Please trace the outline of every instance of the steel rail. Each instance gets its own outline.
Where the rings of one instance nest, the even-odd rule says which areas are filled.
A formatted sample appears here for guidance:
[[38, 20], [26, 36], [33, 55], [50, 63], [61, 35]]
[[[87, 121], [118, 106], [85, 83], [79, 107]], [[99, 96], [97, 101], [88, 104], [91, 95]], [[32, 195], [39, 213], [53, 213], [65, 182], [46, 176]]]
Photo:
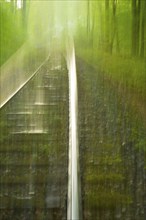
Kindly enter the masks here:
[[69, 80], [69, 157], [68, 178], [68, 188], [67, 215], [67, 219], [70, 220], [81, 220], [80, 193], [80, 187], [79, 168], [79, 159], [78, 138], [78, 128], [77, 124], [78, 118], [78, 100], [77, 83], [76, 68], [75, 53], [74, 44], [72, 39], [68, 39], [67, 52], [67, 61]]
[[[0, 77], [1, 81], [0, 79], [0, 109], [12, 98], [33, 78], [36, 74], [49, 58], [50, 57], [50, 53], [47, 57], [38, 67], [32, 74], [31, 72], [31, 75], [27, 77], [20, 83], [18, 83], [17, 87], [13, 89], [9, 95], [6, 95], [6, 97], [3, 97], [3, 93], [5, 93], [4, 89], [8, 89], [6, 88], [4, 88], [10, 86], [10, 84], [13, 84], [13, 80], [11, 81], [6, 78], [5, 80], [5, 77], [2, 81], [2, 77]], [[16, 73], [13, 73], [10, 75], [11, 79], [12, 79], [16, 77]], [[3, 84], [4, 85], [6, 86], [4, 87]], [[17, 80], [16, 78], [15, 80]]]

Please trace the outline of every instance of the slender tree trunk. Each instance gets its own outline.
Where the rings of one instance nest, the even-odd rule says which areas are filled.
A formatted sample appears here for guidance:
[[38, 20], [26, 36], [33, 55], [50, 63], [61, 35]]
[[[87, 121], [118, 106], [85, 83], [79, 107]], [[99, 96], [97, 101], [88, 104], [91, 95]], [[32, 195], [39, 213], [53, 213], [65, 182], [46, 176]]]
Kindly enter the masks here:
[[141, 4], [141, 32], [140, 47], [140, 57], [143, 58], [144, 58], [145, 44], [145, 30], [146, 32], [145, 28], [146, 24], [145, 26], [146, 21], [146, 17], [145, 13], [146, 7], [146, 3], [144, 0]]
[[136, 19], [136, 0], [132, 0], [132, 33], [131, 44], [132, 42], [131, 48], [131, 52], [133, 56], [136, 56], [136, 43], [137, 45], [136, 37], [136, 33], [137, 27], [136, 29], [137, 24]]
[[141, 4], [141, 0], [137, 0], [137, 31], [136, 29], [137, 37], [137, 48], [136, 49], [137, 55], [139, 55], [140, 49], [140, 18]]
[[15, 13], [16, 9], [16, 0], [11, 0], [11, 4], [12, 12]]
[[118, 28], [117, 26], [116, 33], [116, 50], [119, 54], [120, 53], [120, 49], [119, 36]]
[[99, 10], [99, 18], [100, 30], [98, 30], [99, 34], [98, 44], [100, 49], [102, 49], [102, 50], [106, 48], [104, 47], [103, 49], [103, 35], [104, 31], [103, 24], [103, 20], [104, 20], [103, 16], [104, 12], [103, 14], [103, 8], [101, 2], [101, 0], [98, 4]]
[[131, 41], [132, 43], [131, 48], [131, 52], [133, 56], [137, 56], [139, 55], [140, 47], [140, 18], [141, 4], [141, 0], [132, 0], [132, 37]]
[[105, 50], [108, 51], [109, 51], [109, 45], [110, 37], [109, 39], [110, 33], [109, 18], [110, 17], [109, 14], [109, 0], [105, 0]]
[[94, 38], [95, 24], [95, 12], [96, 14], [95, 10], [94, 1], [92, 4], [92, 23], [91, 36], [91, 44], [93, 48], [94, 42]]
[[90, 1], [88, 0], [87, 5], [87, 36], [89, 36], [90, 32]]
[[25, 27], [26, 24], [26, 0], [23, 0], [23, 6], [22, 11], [23, 23]]
[[146, 8], [146, 2], [144, 2], [144, 10], [143, 8], [144, 16], [144, 41], [143, 39], [144, 45], [144, 51], [145, 65], [146, 63], [146, 12], [145, 14]]
[[113, 0], [113, 11], [112, 26], [112, 33], [110, 34], [112, 34], [111, 38], [110, 47], [110, 53], [114, 52], [113, 51], [114, 40], [115, 40], [117, 28], [116, 25], [117, 27], [116, 22], [116, 14], [117, 4], [117, 0]]

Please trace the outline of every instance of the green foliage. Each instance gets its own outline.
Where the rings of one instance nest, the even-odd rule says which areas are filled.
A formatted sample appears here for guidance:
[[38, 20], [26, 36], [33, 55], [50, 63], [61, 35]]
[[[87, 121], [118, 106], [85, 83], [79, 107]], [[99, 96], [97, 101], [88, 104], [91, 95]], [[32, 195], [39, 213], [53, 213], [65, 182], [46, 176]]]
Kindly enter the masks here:
[[102, 172], [103, 173], [98, 173], [98, 171], [95, 172], [97, 173], [93, 172], [85, 177], [85, 181], [87, 181], [89, 185], [90, 183], [93, 184], [101, 184], [105, 182], [113, 183], [115, 182], [119, 182], [123, 181], [124, 177], [120, 174], [114, 173], [108, 173], [110, 172], [106, 173]]
[[134, 93], [140, 94], [141, 98], [146, 98], [146, 66], [145, 62], [146, 50], [146, 34], [145, 36], [146, 28], [146, 24], [145, 9], [146, 5], [145, 1], [137, 0], [136, 14], [133, 13], [133, 8], [132, 1], [125, 1], [121, 0], [115, 1], [110, 0], [108, 1], [104, 0], [102, 1], [89, 1], [89, 5], [86, 1], [85, 3], [84, 10], [86, 10], [86, 18], [84, 18], [84, 24], [78, 25], [79, 29], [76, 33], [77, 54], [88, 62], [101, 72], [105, 74], [105, 78], [115, 84], [124, 87], [134, 90]]
[[96, 190], [96, 194], [92, 189], [92, 191], [88, 191], [86, 196], [87, 196], [86, 198], [92, 209], [98, 208], [111, 209], [116, 207], [117, 205], [122, 204], [128, 204], [132, 203], [132, 199], [127, 195], [123, 195], [117, 192], [109, 191], [103, 191], [100, 189], [101, 190]]
[[0, 61], [0, 66], [19, 48], [22, 44], [24, 42], [25, 36], [25, 29], [22, 22], [22, 11], [20, 10], [15, 10], [15, 14], [14, 11], [13, 12], [11, 3], [5, 2], [1, 2], [0, 5], [0, 12], [1, 16], [0, 23], [1, 30], [0, 35], [0, 54], [1, 52]]
[[85, 49], [77, 49], [77, 54], [81, 57], [85, 59], [88, 63], [92, 64], [95, 68], [96, 69], [100, 70], [100, 72], [104, 73], [107, 78], [120, 85], [133, 89], [143, 97], [145, 97], [146, 91], [146, 73], [145, 64], [144, 60], [133, 58], [131, 58], [127, 56], [113, 55], [99, 51], [95, 50]]

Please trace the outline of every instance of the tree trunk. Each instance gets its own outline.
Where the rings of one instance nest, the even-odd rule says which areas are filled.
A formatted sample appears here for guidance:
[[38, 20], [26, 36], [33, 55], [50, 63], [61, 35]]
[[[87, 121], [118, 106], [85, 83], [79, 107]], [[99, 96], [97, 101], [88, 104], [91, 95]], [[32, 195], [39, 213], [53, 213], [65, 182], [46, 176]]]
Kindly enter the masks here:
[[146, 32], [145, 28], [146, 18], [145, 11], [146, 7], [146, 3], [144, 0], [141, 4], [141, 32], [140, 47], [140, 57], [143, 58], [144, 58], [145, 44], [145, 30]]
[[144, 2], [144, 10], [143, 8], [144, 16], [144, 51], [145, 65], [146, 63], [146, 12], [145, 14], [146, 8], [146, 2]]
[[137, 27], [136, 18], [136, 0], [132, 0], [132, 33], [131, 44], [132, 42], [131, 48], [131, 52], [133, 56], [136, 56], [136, 46], [137, 42], [136, 37], [136, 28], [137, 30], [136, 25]]
[[87, 5], [87, 36], [89, 36], [90, 30], [90, 1], [88, 0]]
[[25, 27], [27, 22], [26, 19], [26, 0], [23, 0], [23, 6], [22, 11], [23, 23]]
[[131, 43], [132, 41], [131, 49], [131, 53], [134, 57], [135, 56], [139, 55], [139, 50], [140, 34], [140, 18], [141, 4], [141, 0], [132, 0], [132, 34]]
[[136, 49], [137, 55], [139, 55], [140, 49], [140, 18], [141, 4], [141, 0], [137, 0], [137, 31], [136, 29], [137, 37], [137, 48]]
[[93, 48], [94, 42], [94, 38], [95, 24], [95, 17], [96, 11], [95, 10], [96, 8], [93, 1], [92, 6], [92, 22], [91, 35], [91, 45]]
[[109, 17], [109, 0], [105, 0], [105, 50], [108, 51], [109, 51], [109, 47], [110, 37], [109, 39], [110, 34], [109, 19], [110, 15]]
[[116, 50], [119, 54], [120, 53], [120, 49], [119, 36], [118, 27], [117, 25], [116, 32]]
[[11, 3], [12, 13], [15, 13], [16, 9], [16, 0], [12, 0]]
[[114, 40], [115, 40], [117, 30], [116, 17], [117, 2], [117, 0], [113, 0], [113, 11], [112, 26], [112, 31], [111, 36], [112, 34], [111, 38], [110, 47], [110, 53], [114, 52], [113, 51]]

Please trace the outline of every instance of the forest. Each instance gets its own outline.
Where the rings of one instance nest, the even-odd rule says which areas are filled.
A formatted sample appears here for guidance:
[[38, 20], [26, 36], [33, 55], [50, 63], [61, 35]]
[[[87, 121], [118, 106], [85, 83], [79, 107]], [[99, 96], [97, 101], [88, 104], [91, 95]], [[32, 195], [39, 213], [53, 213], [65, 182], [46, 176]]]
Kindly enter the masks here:
[[[146, 0], [141, 0], [88, 0], [84, 1], [60, 1], [48, 2], [49, 7], [47, 9], [50, 15], [43, 20], [46, 26], [48, 21], [49, 27], [56, 29], [61, 26], [62, 36], [67, 30], [74, 33], [76, 44], [76, 52], [90, 63], [95, 66], [103, 72], [106, 73], [110, 80], [116, 81], [134, 90], [144, 98], [146, 78], [145, 68], [146, 62]], [[27, 39], [30, 31], [37, 21], [40, 28], [41, 24], [35, 18], [33, 23], [29, 12], [34, 10], [30, 6], [30, 0], [24, 0], [16, 1], [2, 0], [0, 3], [0, 10], [1, 18], [0, 22], [1, 30], [1, 35], [0, 47], [1, 51], [0, 64], [1, 66]], [[46, 27], [44, 27], [40, 32], [45, 32]], [[52, 11], [52, 7], [56, 9]], [[60, 18], [59, 25], [57, 23]], [[37, 12], [39, 14], [41, 10]], [[53, 35], [51, 31], [50, 35]]]
[[[68, 197], [70, 192], [79, 196], [77, 216], [81, 216], [79, 220], [146, 220], [146, 214], [146, 103], [146, 0], [29, 0], [0, 0], [0, 75], [1, 97], [0, 128], [0, 151], [1, 167], [0, 216], [4, 219], [12, 219], [46, 220], [51, 219], [56, 220], [67, 219], [68, 208], [73, 200]], [[68, 168], [76, 167], [69, 164], [71, 157], [69, 151], [71, 145], [70, 132], [71, 127], [70, 118], [72, 111], [70, 99], [71, 95], [70, 88], [76, 78], [74, 101], [76, 119], [73, 124], [77, 125], [75, 138], [78, 145], [76, 152], [80, 154], [73, 158], [78, 160], [76, 172], [79, 180], [75, 186], [81, 186], [78, 191], [69, 188], [74, 181], [69, 181], [71, 176]], [[73, 35], [74, 41], [67, 48], [69, 37]], [[76, 73], [72, 80], [68, 80], [73, 72]]]
[[100, 1], [86, 1], [86, 14], [82, 23], [79, 29], [78, 36], [77, 39], [79, 43], [78, 44], [77, 50], [81, 55], [83, 57], [107, 75], [109, 79], [125, 86], [132, 90], [141, 96], [141, 98], [145, 98], [146, 90], [145, 92], [146, 84], [146, 1], [140, 0], [104, 0]]
[[1, 0], [0, 3], [0, 55], [1, 53], [0, 60], [0, 66], [6, 62], [10, 57], [13, 54], [19, 49], [26, 39], [26, 34], [27, 24], [26, 19], [27, 15], [26, 14], [27, 12], [25, 4], [26, 2], [26, 5], [29, 4], [29, 1], [23, 1], [23, 9], [20, 7], [19, 9], [19, 3], [18, 5], [17, 1], [9, 1]]

